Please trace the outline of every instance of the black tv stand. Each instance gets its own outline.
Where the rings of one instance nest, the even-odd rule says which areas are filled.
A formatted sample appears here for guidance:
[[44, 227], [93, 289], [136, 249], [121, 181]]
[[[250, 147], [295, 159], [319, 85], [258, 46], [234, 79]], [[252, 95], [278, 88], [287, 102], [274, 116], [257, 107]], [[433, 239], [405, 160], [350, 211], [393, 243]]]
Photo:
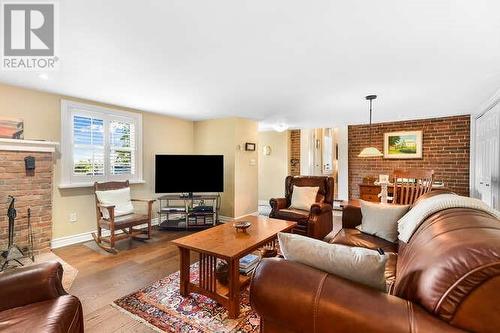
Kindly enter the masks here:
[[159, 230], [197, 230], [209, 228], [216, 225], [219, 221], [220, 201], [220, 194], [196, 194], [190, 193], [187, 195], [164, 195], [158, 198], [159, 204], [159, 209], [158, 213], [159, 219]]

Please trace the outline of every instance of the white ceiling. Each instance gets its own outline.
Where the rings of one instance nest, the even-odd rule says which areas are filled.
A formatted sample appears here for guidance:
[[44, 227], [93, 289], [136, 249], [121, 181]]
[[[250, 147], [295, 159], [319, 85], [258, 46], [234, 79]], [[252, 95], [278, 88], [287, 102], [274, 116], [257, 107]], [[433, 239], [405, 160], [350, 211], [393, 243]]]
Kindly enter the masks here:
[[48, 80], [41, 80], [36, 72], [0, 72], [2, 82], [190, 119], [202, 119], [230, 116], [248, 117], [260, 121], [263, 129], [270, 124], [283, 123], [295, 127], [332, 126], [348, 123], [363, 123], [368, 121], [368, 105], [364, 98], [365, 94], [374, 93], [380, 96], [374, 103], [374, 122], [471, 113], [500, 87], [500, 0], [387, 0], [383, 1], [351, 0], [338, 1], [328, 0], [170, 0], [166, 1], [140, 0], [72, 0], [60, 2], [60, 71], [48, 73]]

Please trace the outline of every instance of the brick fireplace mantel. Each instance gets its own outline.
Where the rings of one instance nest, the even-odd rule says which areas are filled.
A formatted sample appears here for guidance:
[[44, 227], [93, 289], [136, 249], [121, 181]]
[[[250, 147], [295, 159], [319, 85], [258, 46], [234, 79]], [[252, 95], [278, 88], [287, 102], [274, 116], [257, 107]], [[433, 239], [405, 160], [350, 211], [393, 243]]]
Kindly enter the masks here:
[[[28, 244], [28, 225], [27, 212], [29, 207], [31, 214], [31, 223], [34, 239], [34, 254], [49, 251], [52, 234], [52, 199], [54, 160], [54, 154], [59, 144], [55, 142], [30, 140], [0, 139], [0, 252], [7, 248], [8, 232], [8, 220], [6, 215], [9, 201], [8, 195], [14, 196], [16, 200], [17, 217], [15, 221], [15, 231], [14, 242], [22, 248]], [[24, 158], [28, 156], [35, 157], [35, 170], [28, 172], [25, 168]]]

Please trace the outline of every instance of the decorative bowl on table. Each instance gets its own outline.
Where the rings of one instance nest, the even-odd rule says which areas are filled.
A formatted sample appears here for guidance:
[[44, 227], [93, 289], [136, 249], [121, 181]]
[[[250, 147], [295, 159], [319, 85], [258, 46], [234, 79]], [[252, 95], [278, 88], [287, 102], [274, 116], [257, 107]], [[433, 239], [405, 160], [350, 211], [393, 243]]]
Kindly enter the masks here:
[[235, 226], [236, 231], [241, 231], [245, 232], [251, 225], [252, 224], [248, 221], [237, 221], [233, 223], [234, 228]]

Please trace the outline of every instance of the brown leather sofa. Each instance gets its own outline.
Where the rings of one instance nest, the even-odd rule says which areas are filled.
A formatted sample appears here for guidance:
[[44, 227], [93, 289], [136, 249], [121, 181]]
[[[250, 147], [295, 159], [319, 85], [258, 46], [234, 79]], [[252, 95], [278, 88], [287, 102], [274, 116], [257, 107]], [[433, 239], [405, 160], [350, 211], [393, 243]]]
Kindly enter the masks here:
[[63, 269], [59, 262], [48, 262], [5, 272], [0, 275], [0, 332], [49, 332], [53, 333], [74, 332], [84, 332], [82, 308], [80, 301], [75, 297], [66, 293], [61, 283]]
[[[376, 237], [363, 234], [353, 227], [361, 223], [360, 207], [350, 207], [344, 211], [343, 228], [331, 242], [374, 249], [381, 247], [394, 252], [387, 266], [386, 274], [389, 290], [387, 294], [304, 265], [276, 258], [263, 260], [256, 269], [251, 286], [251, 304], [261, 317], [262, 332], [465, 332], [500, 332], [500, 221], [485, 213], [477, 210], [461, 208], [446, 209], [427, 218], [407, 243], [393, 244]], [[433, 191], [426, 194], [419, 199], [429, 198], [438, 193]]]
[[[334, 187], [334, 182], [332, 177], [313, 176], [287, 176], [285, 180], [285, 198], [274, 198], [270, 199], [271, 211], [269, 217], [297, 222], [297, 225], [292, 232], [318, 239], [323, 239], [326, 235], [332, 231], [333, 225], [332, 207]], [[291, 201], [294, 185], [300, 187], [319, 187], [316, 203], [312, 205], [309, 211], [290, 208]]]

